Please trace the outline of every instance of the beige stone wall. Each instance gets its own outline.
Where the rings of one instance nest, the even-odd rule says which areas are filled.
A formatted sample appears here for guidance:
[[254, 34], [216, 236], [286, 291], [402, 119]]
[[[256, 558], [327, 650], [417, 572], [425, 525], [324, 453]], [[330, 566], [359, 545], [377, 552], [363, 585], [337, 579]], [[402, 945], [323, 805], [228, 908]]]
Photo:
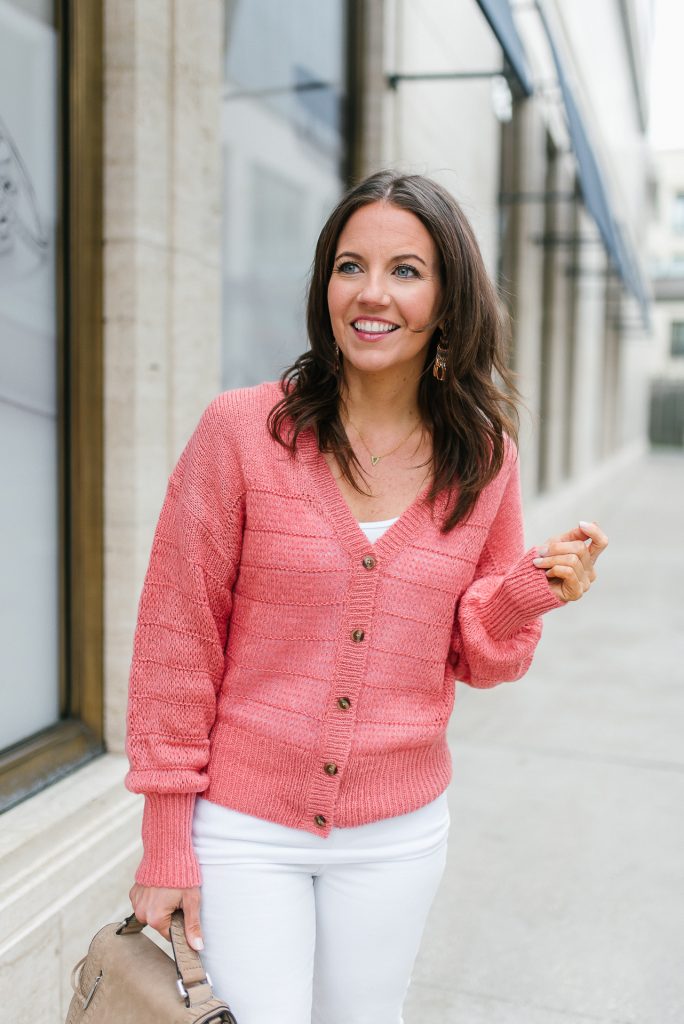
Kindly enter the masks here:
[[105, 331], [106, 532], [106, 735], [108, 750], [123, 751], [126, 686], [137, 600], [168, 475], [203, 409], [220, 387], [220, 104], [222, 36], [222, 4], [217, 0], [203, 1], [200, 18], [194, 5], [177, 0], [153, 0], [147, 4], [119, 0], [106, 6]]
[[71, 969], [86, 952], [91, 937], [101, 926], [130, 912], [127, 896], [139, 857], [138, 838], [141, 801], [123, 788], [124, 758], [107, 754], [4, 814], [0, 836], [0, 921], [3, 929], [0, 944], [0, 984], [3, 994], [2, 1019], [18, 1024], [63, 1024], [72, 993], [69, 980]]
[[105, 490], [105, 693], [107, 754], [3, 815], [0, 837], [0, 979], [3, 995], [1, 1017], [17, 1024], [61, 1024], [70, 998], [69, 973], [98, 927], [127, 913], [127, 895], [139, 857], [140, 800], [122, 786], [127, 763], [123, 756], [125, 701], [137, 602], [168, 475], [201, 412], [220, 387], [220, 109], [223, 5], [220, 0], [204, 0], [200, 6], [179, 0], [106, 0], [105, 6]]

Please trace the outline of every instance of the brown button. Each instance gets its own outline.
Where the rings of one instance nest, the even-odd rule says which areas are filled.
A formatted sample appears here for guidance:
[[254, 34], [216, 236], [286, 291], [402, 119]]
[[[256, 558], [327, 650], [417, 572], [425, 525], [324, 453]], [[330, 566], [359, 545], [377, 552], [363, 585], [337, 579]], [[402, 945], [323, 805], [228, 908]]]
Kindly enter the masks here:
[[368, 555], [363, 558], [362, 563], [364, 567], [368, 570], [373, 569], [376, 564], [376, 560], [372, 556]]
[[338, 768], [336, 764], [331, 762], [332, 763], [326, 763], [324, 767], [325, 772], [329, 775], [333, 776], [337, 774]]
[[318, 814], [314, 817], [314, 821], [317, 826], [322, 827], [326, 825], [326, 818], [322, 815]]
[[352, 631], [351, 636], [352, 640], [356, 643], [360, 643], [364, 640], [365, 634], [362, 629], [356, 629]]
[[351, 703], [349, 699], [345, 697], [338, 698], [338, 706], [343, 710], [347, 710], [351, 707]]

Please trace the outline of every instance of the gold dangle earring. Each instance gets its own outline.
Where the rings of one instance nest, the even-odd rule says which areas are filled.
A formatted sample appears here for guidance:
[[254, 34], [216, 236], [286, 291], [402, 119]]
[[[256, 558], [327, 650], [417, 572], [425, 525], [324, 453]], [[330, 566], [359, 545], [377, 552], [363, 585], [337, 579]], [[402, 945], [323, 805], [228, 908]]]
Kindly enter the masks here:
[[433, 375], [438, 381], [442, 382], [446, 380], [447, 370], [448, 343], [445, 339], [445, 335], [448, 329], [448, 322], [445, 322], [441, 330], [433, 365]]
[[335, 375], [338, 375], [340, 370], [340, 352], [338, 344], [335, 341], [334, 345], [334, 349], [333, 364], [332, 368]]

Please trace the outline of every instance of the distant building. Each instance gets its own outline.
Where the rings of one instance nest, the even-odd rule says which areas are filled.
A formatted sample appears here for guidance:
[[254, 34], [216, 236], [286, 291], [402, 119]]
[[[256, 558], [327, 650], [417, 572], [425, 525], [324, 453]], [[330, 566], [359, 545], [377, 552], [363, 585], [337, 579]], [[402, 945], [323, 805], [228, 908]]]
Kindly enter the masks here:
[[656, 153], [657, 184], [655, 205], [656, 213], [650, 232], [651, 269], [654, 299], [654, 347], [650, 415], [650, 439], [657, 444], [684, 445], [684, 150], [667, 150]]

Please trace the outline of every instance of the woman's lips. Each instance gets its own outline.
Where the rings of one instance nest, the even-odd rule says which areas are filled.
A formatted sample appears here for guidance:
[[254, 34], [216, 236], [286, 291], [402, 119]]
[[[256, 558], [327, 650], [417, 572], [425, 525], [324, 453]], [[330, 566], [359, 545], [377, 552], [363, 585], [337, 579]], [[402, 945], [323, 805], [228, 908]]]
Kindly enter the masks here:
[[393, 329], [390, 330], [374, 331], [363, 330], [357, 327], [352, 322], [351, 326], [355, 334], [359, 339], [370, 342], [376, 342], [381, 340], [391, 334], [392, 334], [398, 329], [398, 325], [394, 325]]

